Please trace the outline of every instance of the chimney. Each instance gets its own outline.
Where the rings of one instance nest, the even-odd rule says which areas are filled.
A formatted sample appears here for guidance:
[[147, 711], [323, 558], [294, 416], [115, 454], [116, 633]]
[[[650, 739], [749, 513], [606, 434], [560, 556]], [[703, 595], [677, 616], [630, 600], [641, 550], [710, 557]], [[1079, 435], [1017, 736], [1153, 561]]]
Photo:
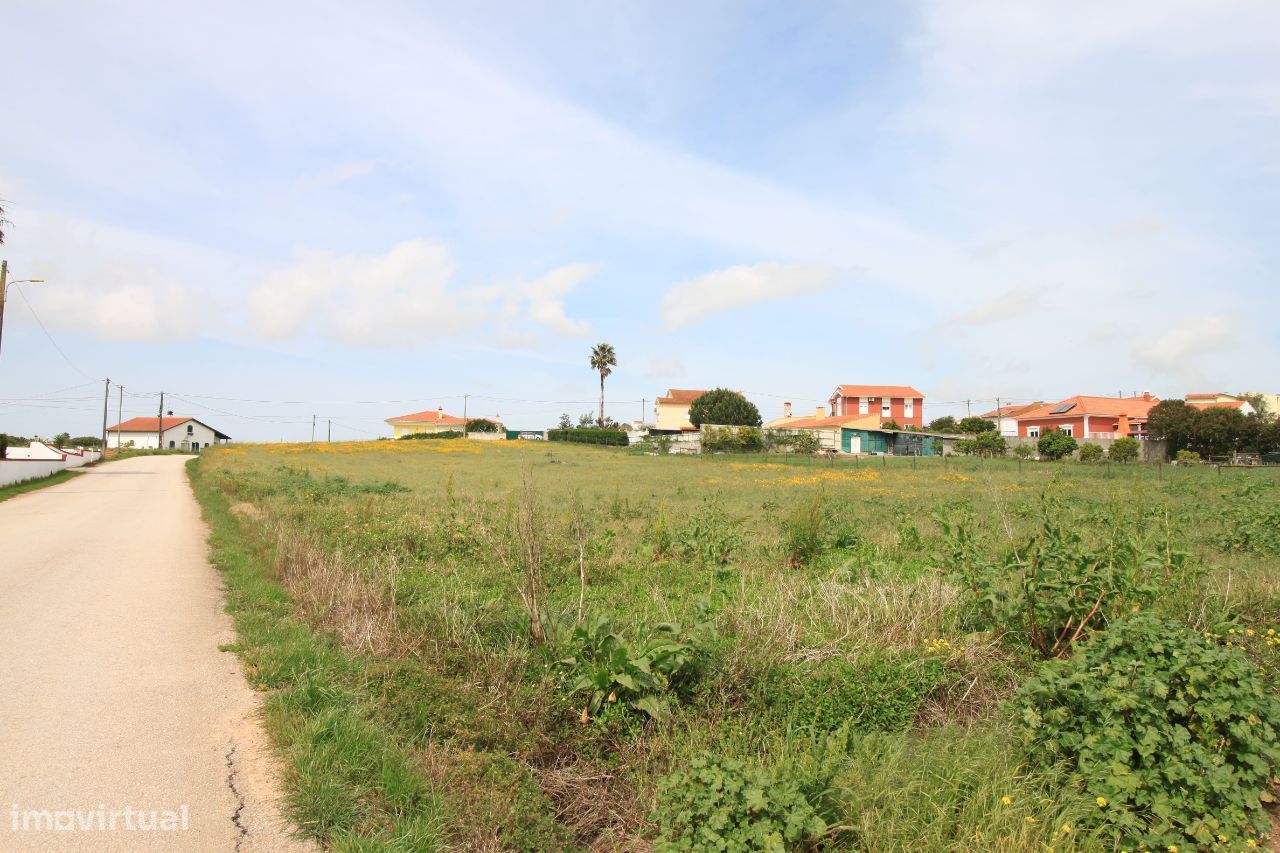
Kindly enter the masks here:
[[792, 415], [792, 406], [791, 402], [783, 402], [783, 418], [790, 418]]
[[1143, 401], [1148, 401], [1152, 399], [1151, 393], [1145, 389], [1142, 394]]
[[821, 419], [826, 416], [826, 412], [823, 406], [820, 405], [816, 407], [815, 418]]

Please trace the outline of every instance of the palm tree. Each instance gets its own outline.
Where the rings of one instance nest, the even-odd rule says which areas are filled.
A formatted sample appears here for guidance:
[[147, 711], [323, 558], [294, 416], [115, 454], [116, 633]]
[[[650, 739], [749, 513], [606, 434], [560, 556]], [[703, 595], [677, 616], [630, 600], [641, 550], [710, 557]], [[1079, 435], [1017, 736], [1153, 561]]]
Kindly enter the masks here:
[[611, 344], [601, 343], [592, 348], [590, 363], [591, 367], [600, 373], [600, 403], [598, 423], [601, 428], [605, 423], [604, 409], [604, 388], [605, 378], [611, 374], [612, 370], [617, 364], [616, 354]]

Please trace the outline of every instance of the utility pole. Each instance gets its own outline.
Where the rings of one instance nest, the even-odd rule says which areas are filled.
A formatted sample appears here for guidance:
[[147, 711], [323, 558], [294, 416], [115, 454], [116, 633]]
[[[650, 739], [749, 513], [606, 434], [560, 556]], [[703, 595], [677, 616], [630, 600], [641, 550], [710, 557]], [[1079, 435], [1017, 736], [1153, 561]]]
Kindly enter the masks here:
[[0, 343], [2, 341], [4, 314], [5, 304], [7, 300], [7, 288], [10, 284], [29, 283], [42, 283], [43, 279], [34, 279], [16, 280], [13, 282], [8, 282], [7, 277], [7, 260], [0, 261]]
[[642, 398], [641, 415], [640, 424], [642, 429], [644, 428], [646, 412], [646, 408], [647, 400], [644, 398]]
[[332, 429], [332, 420], [328, 418], [327, 425], [327, 441], [331, 443], [332, 437], [331, 439]]
[[[119, 426], [122, 422], [122, 413], [123, 401], [124, 385], [118, 386], [119, 390], [118, 415], [117, 434], [117, 450], [120, 450], [120, 435]], [[105, 445], [103, 451], [105, 458]]]
[[971, 416], [970, 403], [971, 403], [970, 399], [965, 401], [966, 409], [966, 417]]
[[0, 342], [2, 342], [3, 325], [5, 304], [7, 293], [7, 259], [0, 262]]
[[1003, 435], [1003, 415], [1001, 411], [1001, 402], [999, 396], [996, 399], [996, 416], [997, 430], [998, 434]]
[[159, 398], [159, 405], [157, 421], [157, 449], [163, 449], [163, 422], [164, 400], [164, 392], [162, 391]]
[[470, 394], [464, 394], [464, 420], [468, 419], [467, 418], [467, 402]]
[[105, 458], [107, 439], [108, 410], [109, 400], [110, 380], [106, 377], [104, 388], [104, 400], [102, 426], [102, 458]]
[[314, 443], [315, 441], [315, 436], [316, 416], [314, 413], [313, 415], [311, 426], [311, 442]]

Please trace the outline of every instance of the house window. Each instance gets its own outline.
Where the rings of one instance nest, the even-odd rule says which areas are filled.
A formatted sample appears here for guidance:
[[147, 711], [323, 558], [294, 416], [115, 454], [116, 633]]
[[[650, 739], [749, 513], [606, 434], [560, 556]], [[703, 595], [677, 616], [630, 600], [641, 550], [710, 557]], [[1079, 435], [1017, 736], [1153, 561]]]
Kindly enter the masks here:
[[193, 434], [193, 425], [188, 424], [186, 428], [187, 435], [189, 435], [189, 436]]
[[169, 442], [169, 449], [174, 449], [175, 447], [175, 441], [171, 440]]
[[1029, 426], [1027, 429], [1027, 436], [1031, 438], [1038, 438], [1040, 434], [1040, 430], [1039, 426]]
[[910, 418], [914, 417], [914, 398], [906, 398], [904, 404], [904, 415], [906, 418]]
[[881, 413], [883, 418], [889, 418], [892, 416], [891, 405], [891, 398], [882, 398]]
[[1073, 425], [1062, 425], [1058, 428], [1064, 435], [1073, 437]]
[[859, 397], [859, 415], [865, 415], [869, 413], [869, 398], [865, 397]]

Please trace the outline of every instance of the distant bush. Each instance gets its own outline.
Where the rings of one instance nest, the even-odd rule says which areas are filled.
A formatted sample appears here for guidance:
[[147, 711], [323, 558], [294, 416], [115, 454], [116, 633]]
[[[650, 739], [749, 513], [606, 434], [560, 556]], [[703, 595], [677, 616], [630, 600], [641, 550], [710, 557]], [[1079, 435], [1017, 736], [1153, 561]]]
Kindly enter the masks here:
[[1101, 461], [1104, 456], [1104, 450], [1100, 445], [1092, 443], [1084, 443], [1079, 450], [1079, 458], [1081, 462], [1088, 463], [1095, 463]]
[[1074, 453], [1077, 448], [1077, 443], [1074, 438], [1058, 430], [1054, 429], [1044, 434], [1038, 439], [1037, 448], [1041, 456], [1053, 460], [1061, 459]]
[[1014, 446], [1012, 450], [1013, 454], [1020, 459], [1026, 459], [1031, 457], [1035, 452], [1034, 448], [1030, 445], [1021, 443]]
[[963, 455], [974, 455], [977, 451], [977, 445], [975, 439], [959, 439], [954, 442], [954, 449], [956, 453]]
[[996, 426], [993, 422], [977, 416], [967, 416], [959, 421], [956, 426], [956, 430], [961, 433], [977, 435], [982, 433], [996, 430]]
[[102, 441], [100, 436], [81, 436], [70, 439], [69, 445], [75, 447], [85, 449], [100, 449]]
[[820, 449], [820, 442], [817, 435], [809, 431], [768, 430], [764, 432], [764, 441], [765, 449], [772, 450], [779, 450], [784, 449], [800, 455], [811, 455]]
[[1005, 438], [993, 430], [987, 430], [977, 434], [973, 441], [974, 452], [980, 456], [987, 457], [1003, 456], [1007, 448], [1007, 442]]
[[759, 427], [762, 421], [757, 407], [745, 398], [741, 393], [724, 388], [718, 388], [700, 395], [689, 407], [689, 420], [695, 426], [706, 424]]
[[499, 431], [499, 425], [489, 419], [479, 418], [467, 420], [465, 427], [465, 432], [494, 433]]
[[463, 438], [463, 433], [459, 431], [449, 430], [451, 431], [414, 433], [400, 436], [399, 440], [428, 440], [441, 439], [445, 440]]
[[610, 429], [576, 428], [567, 430], [561, 429], [547, 430], [547, 437], [549, 441], [556, 441], [610, 446], [629, 446], [629, 440], [625, 431]]
[[679, 770], [659, 781], [656, 814], [660, 836], [654, 848], [660, 851], [705, 850], [747, 850], [780, 851], [790, 849], [806, 849], [809, 843], [826, 832], [827, 826], [806, 796], [799, 782], [775, 771], [746, 769], [739, 761], [705, 755], [691, 759], [687, 770]]
[[1179, 449], [1176, 454], [1176, 461], [1180, 464], [1185, 464], [1198, 463], [1202, 461], [1200, 454], [1195, 451], [1187, 449]]
[[709, 426], [702, 432], [702, 449], [707, 450], [733, 452], [751, 452], [763, 450], [765, 444], [763, 431], [757, 427], [747, 426], [736, 427], [730, 426], [719, 427]]
[[1110, 449], [1109, 458], [1113, 461], [1120, 463], [1128, 463], [1138, 458], [1140, 447], [1139, 440], [1128, 436], [1124, 436], [1114, 441]]
[[1112, 836], [1107, 848], [1144, 845], [1151, 850], [1208, 849], [1224, 844], [1258, 846], [1251, 837], [1271, 827], [1261, 804], [1280, 757], [1280, 704], [1246, 656], [1182, 625], [1145, 612], [1124, 618], [1084, 644], [1070, 660], [1049, 662], [1019, 690], [1016, 701], [1031, 761], [1045, 768], [1064, 762], [1097, 804], [1096, 823]]
[[882, 429], [893, 430], [902, 430], [902, 428], [897, 422], [892, 420], [882, 422], [881, 427]]

